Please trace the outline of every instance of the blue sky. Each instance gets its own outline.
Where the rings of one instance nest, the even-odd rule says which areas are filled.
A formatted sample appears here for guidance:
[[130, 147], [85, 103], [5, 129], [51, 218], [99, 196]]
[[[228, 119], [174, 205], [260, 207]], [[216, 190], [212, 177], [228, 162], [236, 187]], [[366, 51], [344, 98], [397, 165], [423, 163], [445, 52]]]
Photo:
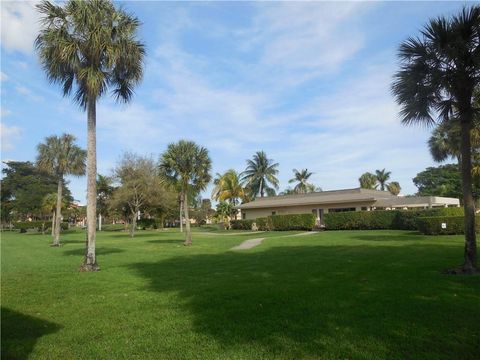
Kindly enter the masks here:
[[[307, 168], [314, 173], [312, 181], [325, 190], [355, 187], [362, 172], [385, 168], [392, 172], [392, 179], [400, 182], [403, 194], [413, 194], [416, 190], [411, 178], [432, 164], [426, 144], [430, 130], [401, 126], [397, 108], [388, 86], [397, 67], [396, 51], [400, 42], [417, 33], [430, 17], [458, 12], [463, 2], [292, 2], [288, 3], [256, 2], [177, 2], [131, 1], [118, 3], [139, 17], [143, 23], [139, 36], [147, 46], [144, 82], [138, 87], [131, 105], [117, 105], [108, 96], [99, 101], [97, 118], [98, 172], [108, 175], [124, 150], [158, 157], [168, 144], [183, 138], [194, 140], [209, 149], [213, 163], [213, 173], [233, 168], [242, 172], [246, 159], [262, 149], [279, 164], [281, 189], [287, 188], [293, 169]], [[64, 132], [75, 134], [81, 146], [86, 147], [86, 115], [68, 98], [63, 98], [59, 88], [48, 84], [38, 62], [32, 44], [38, 30], [38, 18], [31, 2], [1, 2], [1, 100], [2, 160], [35, 160], [36, 145], [47, 136]], [[76, 199], [85, 203], [86, 178], [70, 178], [70, 187]]]

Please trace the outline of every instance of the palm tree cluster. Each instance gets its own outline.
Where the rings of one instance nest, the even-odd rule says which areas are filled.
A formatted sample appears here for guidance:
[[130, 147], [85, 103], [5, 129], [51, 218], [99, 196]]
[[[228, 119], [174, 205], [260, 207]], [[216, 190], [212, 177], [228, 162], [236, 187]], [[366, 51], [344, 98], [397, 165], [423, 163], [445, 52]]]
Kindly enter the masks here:
[[[476, 95], [480, 87], [480, 5], [474, 5], [470, 7], [465, 6], [459, 14], [447, 18], [442, 16], [430, 20], [417, 37], [411, 37], [402, 43], [399, 48], [400, 69], [396, 72], [392, 87], [392, 91], [401, 109], [402, 122], [406, 125], [414, 125], [429, 126], [440, 125], [452, 131], [452, 137], [446, 139], [446, 144], [451, 144], [453, 140], [455, 150], [449, 154], [457, 153], [460, 157], [465, 218], [465, 239], [464, 262], [462, 267], [449, 271], [453, 273], [478, 273], [475, 226], [475, 210], [472, 186], [472, 129], [474, 129], [478, 110]], [[453, 135], [453, 131], [458, 131], [458, 135]]]
[[401, 188], [400, 184], [396, 181], [388, 182], [391, 176], [391, 172], [384, 169], [380, 170], [376, 170], [375, 173], [367, 172], [361, 175], [359, 179], [360, 187], [364, 189], [378, 189], [378, 188], [382, 191], [388, 190], [391, 194], [396, 195], [400, 194]]
[[[61, 223], [62, 193], [65, 175], [71, 175], [80, 176], [85, 174], [86, 151], [75, 144], [76, 138], [72, 135], [68, 134], [64, 134], [60, 136], [50, 136], [46, 138], [44, 143], [39, 144], [37, 147], [38, 154], [37, 159], [37, 164], [38, 168], [51, 174], [58, 179], [58, 184], [56, 198], [55, 214], [52, 225], [52, 232], [54, 237], [52, 246], [60, 246], [60, 229]], [[51, 197], [47, 202], [51, 202]]]
[[57, 5], [49, 1], [43, 1], [36, 6], [42, 17], [40, 33], [35, 41], [40, 60], [49, 80], [53, 83], [61, 85], [65, 97], [74, 92], [74, 99], [87, 113], [87, 237], [86, 252], [82, 271], [93, 271], [99, 268], [95, 257], [96, 224], [96, 182], [97, 178], [96, 153], [96, 102], [110, 87], [116, 100], [126, 102], [131, 101], [134, 87], [142, 80], [143, 71], [144, 45], [135, 38], [140, 22], [137, 18], [118, 8], [109, 0], [92, 0], [82, 1], [71, 0]]

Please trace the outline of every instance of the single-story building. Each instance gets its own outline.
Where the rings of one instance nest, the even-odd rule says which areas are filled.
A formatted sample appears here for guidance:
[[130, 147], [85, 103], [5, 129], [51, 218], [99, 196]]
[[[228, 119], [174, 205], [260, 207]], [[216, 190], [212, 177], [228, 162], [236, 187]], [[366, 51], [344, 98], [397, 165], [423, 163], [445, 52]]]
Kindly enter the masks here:
[[433, 196], [399, 196], [393, 195], [386, 191], [373, 190], [358, 188], [347, 189], [300, 194], [265, 197], [258, 197], [254, 201], [242, 204], [236, 207], [242, 213], [242, 219], [254, 219], [271, 215], [314, 213], [320, 226], [323, 224], [323, 215], [330, 212], [351, 211], [391, 210], [398, 209], [427, 208], [440, 207], [460, 207], [459, 199]]

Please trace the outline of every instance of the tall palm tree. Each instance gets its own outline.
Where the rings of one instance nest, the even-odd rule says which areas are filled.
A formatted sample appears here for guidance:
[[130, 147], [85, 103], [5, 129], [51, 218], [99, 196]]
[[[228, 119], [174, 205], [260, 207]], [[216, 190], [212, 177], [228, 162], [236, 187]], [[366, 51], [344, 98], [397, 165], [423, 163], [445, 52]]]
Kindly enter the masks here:
[[362, 174], [359, 179], [360, 187], [364, 189], [376, 189], [377, 187], [377, 178], [375, 174], [369, 172], [365, 172], [367, 173]]
[[116, 100], [127, 102], [132, 99], [134, 86], [140, 82], [143, 72], [144, 45], [134, 38], [141, 21], [122, 10], [116, 9], [110, 0], [89, 0], [83, 1], [69, 0], [62, 6], [44, 0], [36, 7], [42, 16], [40, 33], [36, 40], [36, 46], [41, 62], [49, 80], [62, 86], [64, 96], [68, 95], [75, 89], [74, 99], [87, 113], [87, 145], [88, 166], [87, 173], [87, 241], [85, 258], [81, 270], [86, 271], [98, 270], [95, 253], [96, 230], [96, 101], [111, 88]]
[[[57, 193], [52, 193], [45, 195], [45, 196], [42, 200], [42, 210], [43, 210], [47, 213], [52, 214], [52, 220], [51, 231], [52, 239], [55, 235], [55, 216], [57, 204], [57, 200], [58, 198]], [[64, 197], [62, 200], [62, 209], [63, 209], [68, 205], [66, 200]]]
[[295, 194], [296, 193], [307, 193], [309, 189], [312, 189], [312, 184], [308, 183], [308, 179], [313, 175], [313, 173], [308, 171], [308, 169], [303, 169], [300, 171], [296, 169], [293, 169], [294, 176], [295, 177], [291, 179], [290, 178], [289, 183], [297, 183], [294, 187]]
[[45, 143], [38, 144], [37, 149], [38, 153], [37, 158], [37, 166], [41, 169], [55, 176], [58, 182], [56, 207], [54, 224], [55, 224], [54, 238], [52, 246], [60, 246], [60, 230], [62, 199], [62, 193], [65, 175], [71, 175], [80, 176], [85, 174], [85, 169], [86, 151], [75, 145], [76, 138], [72, 135], [68, 134], [64, 134], [59, 137], [55, 136], [46, 137]]
[[212, 198], [216, 201], [229, 201], [234, 207], [241, 201], [246, 201], [248, 198], [248, 194], [246, 189], [241, 185], [240, 180], [238, 173], [235, 170], [231, 169], [222, 174], [217, 173], [216, 177], [213, 182], [215, 186], [212, 192]]
[[269, 159], [264, 151], [259, 151], [254, 155], [252, 160], [247, 160], [247, 166], [245, 171], [241, 175], [241, 180], [251, 191], [254, 198], [258, 195], [263, 198], [266, 193], [269, 197], [275, 195], [275, 190], [278, 190], [279, 186], [279, 182], [276, 176], [278, 175], [278, 163], [274, 163], [273, 159]]
[[475, 91], [480, 85], [480, 6], [474, 5], [470, 7], [464, 7], [460, 13], [449, 18], [441, 17], [430, 20], [421, 32], [421, 36], [415, 38], [411, 37], [400, 45], [399, 56], [401, 61], [400, 70], [396, 73], [392, 88], [393, 93], [401, 107], [402, 122], [407, 125], [416, 124], [431, 126], [436, 123], [458, 123], [460, 127], [460, 146], [463, 198], [465, 214], [465, 240], [464, 263], [460, 268], [449, 270], [453, 273], [478, 273], [475, 226], [475, 212], [472, 188], [471, 130], [478, 109], [475, 105]]
[[176, 143], [169, 144], [166, 151], [162, 154], [159, 167], [162, 177], [176, 187], [179, 187], [183, 202], [186, 235], [184, 245], [192, 245], [192, 237], [191, 233], [188, 207], [189, 207], [188, 197], [189, 189], [198, 192], [204, 190], [210, 181], [211, 161], [207, 149], [198, 145], [191, 141], [181, 140]]
[[387, 186], [388, 191], [393, 195], [397, 195], [399, 194], [401, 190], [401, 186], [400, 186], [399, 182], [395, 181], [391, 181]]
[[380, 189], [381, 191], [385, 191], [387, 184], [387, 182], [390, 178], [391, 172], [387, 171], [384, 169], [380, 170], [376, 170], [375, 173], [376, 179], [379, 185], [380, 185]]

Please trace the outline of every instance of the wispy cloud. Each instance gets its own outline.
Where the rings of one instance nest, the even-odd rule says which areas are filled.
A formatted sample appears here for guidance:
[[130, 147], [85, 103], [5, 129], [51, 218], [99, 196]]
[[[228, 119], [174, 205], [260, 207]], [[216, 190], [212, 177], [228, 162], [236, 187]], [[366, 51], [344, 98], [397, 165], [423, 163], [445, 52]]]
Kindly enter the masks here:
[[24, 86], [19, 85], [15, 87], [15, 91], [22, 96], [27, 99], [36, 102], [43, 101], [44, 99], [42, 96], [38, 95], [34, 92], [28, 88]]
[[15, 148], [15, 144], [20, 138], [22, 133], [22, 129], [18, 127], [14, 126], [9, 126], [4, 123], [0, 123], [0, 128], [1, 146], [2, 152], [6, 152], [11, 151]]

